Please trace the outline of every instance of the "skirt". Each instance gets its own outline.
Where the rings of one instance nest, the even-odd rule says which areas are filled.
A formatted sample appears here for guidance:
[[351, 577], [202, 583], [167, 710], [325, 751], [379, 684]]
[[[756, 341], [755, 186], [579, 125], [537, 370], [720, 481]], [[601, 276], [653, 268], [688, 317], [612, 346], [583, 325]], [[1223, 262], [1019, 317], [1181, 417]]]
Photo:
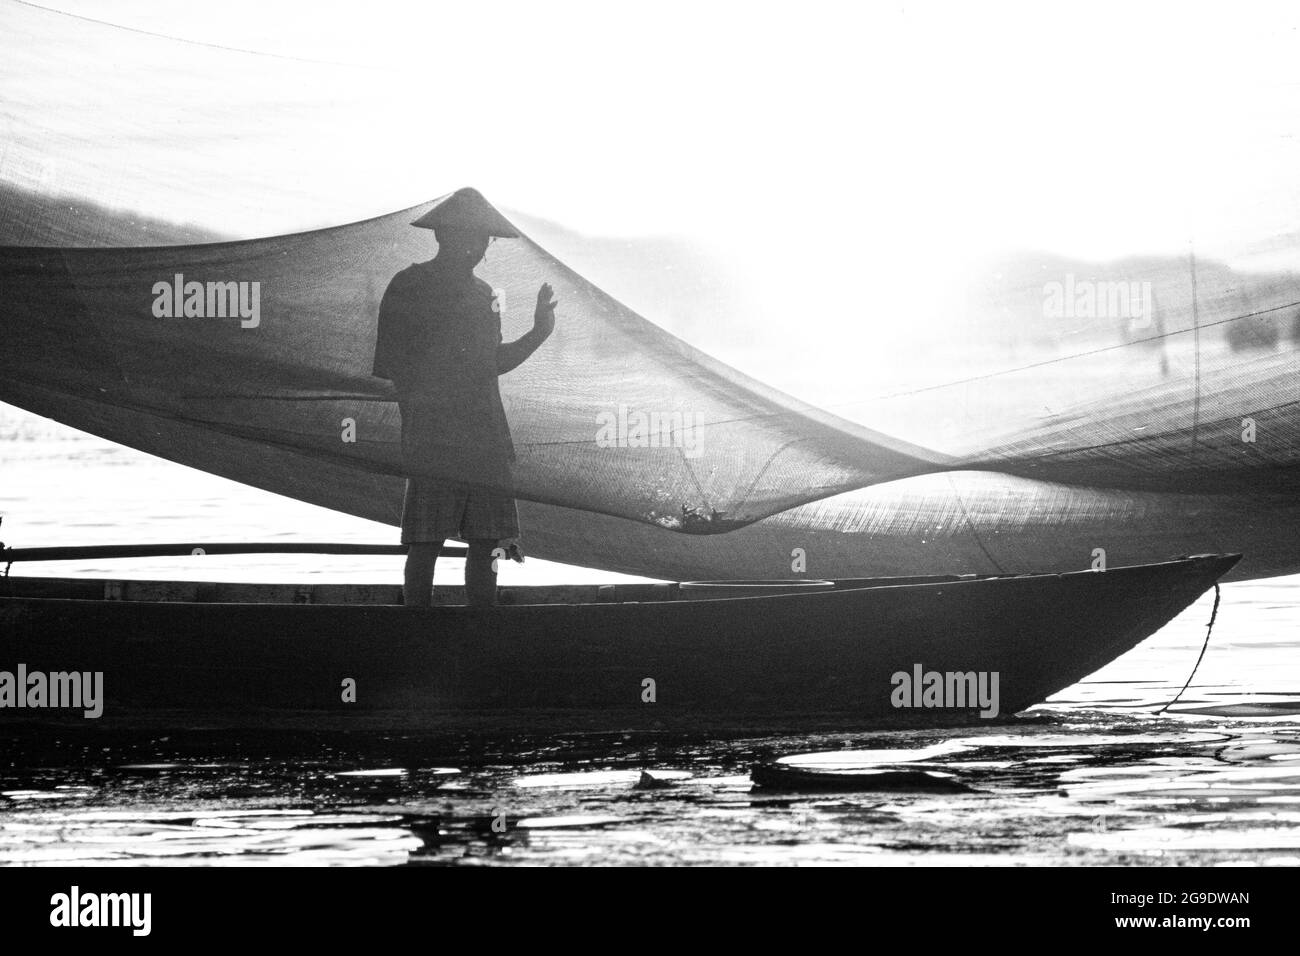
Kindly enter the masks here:
[[401, 544], [428, 543], [454, 538], [466, 541], [473, 539], [501, 540], [520, 536], [515, 499], [464, 486], [425, 478], [408, 478], [401, 521]]

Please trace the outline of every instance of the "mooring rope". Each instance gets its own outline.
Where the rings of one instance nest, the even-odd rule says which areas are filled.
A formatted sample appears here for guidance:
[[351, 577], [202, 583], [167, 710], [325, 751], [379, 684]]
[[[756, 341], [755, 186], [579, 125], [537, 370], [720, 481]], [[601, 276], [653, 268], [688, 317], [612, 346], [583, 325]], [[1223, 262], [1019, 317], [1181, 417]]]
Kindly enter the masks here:
[[1220, 586], [1217, 582], [1214, 586], [1215, 597], [1210, 619], [1208, 623], [1205, 639], [1199, 655], [1190, 675], [1178, 694], [1157, 711], [1157, 715], [1162, 714], [1180, 698], [1187, 689], [1194, 678], [1207, 649], [1210, 638], [1220, 604]]

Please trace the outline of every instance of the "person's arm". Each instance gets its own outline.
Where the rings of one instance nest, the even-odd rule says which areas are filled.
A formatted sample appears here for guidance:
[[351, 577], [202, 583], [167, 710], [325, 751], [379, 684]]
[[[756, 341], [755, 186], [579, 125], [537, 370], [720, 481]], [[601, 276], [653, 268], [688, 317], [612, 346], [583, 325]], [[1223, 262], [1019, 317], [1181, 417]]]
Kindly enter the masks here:
[[554, 312], [557, 302], [548, 283], [544, 283], [539, 290], [535, 310], [533, 328], [514, 342], [500, 344], [497, 351], [498, 365], [498, 375], [508, 373], [526, 361], [545, 341], [553, 331], [555, 322]]
[[396, 382], [404, 378], [410, 351], [409, 337], [398, 280], [396, 276], [389, 284], [381, 300], [378, 317], [376, 347], [372, 371], [374, 376]]

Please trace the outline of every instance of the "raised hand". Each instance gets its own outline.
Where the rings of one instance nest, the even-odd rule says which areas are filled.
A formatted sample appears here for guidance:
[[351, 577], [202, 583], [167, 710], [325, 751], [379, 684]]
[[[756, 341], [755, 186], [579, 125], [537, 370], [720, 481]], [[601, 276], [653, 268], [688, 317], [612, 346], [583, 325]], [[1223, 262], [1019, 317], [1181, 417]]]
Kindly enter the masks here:
[[559, 301], [554, 298], [552, 287], [547, 283], [543, 283], [539, 289], [534, 315], [534, 331], [539, 332], [543, 338], [549, 336], [554, 329], [555, 321], [554, 311]]

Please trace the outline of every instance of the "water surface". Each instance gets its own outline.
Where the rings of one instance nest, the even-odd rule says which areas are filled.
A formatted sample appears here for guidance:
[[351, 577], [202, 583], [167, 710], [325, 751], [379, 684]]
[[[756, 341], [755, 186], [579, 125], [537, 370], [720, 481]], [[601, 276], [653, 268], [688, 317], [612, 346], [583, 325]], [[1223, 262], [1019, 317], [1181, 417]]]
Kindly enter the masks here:
[[[356, 865], [669, 864], [1300, 864], [1300, 578], [1226, 584], [1210, 645], [1191, 686], [1172, 710], [1158, 714], [1186, 682], [1202, 646], [1213, 595], [1206, 596], [1146, 643], [1027, 714], [978, 728], [728, 740], [632, 735], [492, 739], [201, 733], [111, 736], [94, 731], [0, 738], [0, 864]], [[391, 541], [393, 530], [240, 487], [9, 411], [0, 415], [0, 508], [7, 517], [0, 536], [14, 545], [222, 539]], [[399, 581], [400, 558], [258, 556], [47, 565], [39, 573], [238, 580]], [[778, 760], [845, 772], [906, 768], [962, 783], [961, 791], [784, 792], [753, 787], [751, 767]], [[523, 568], [507, 565], [502, 583], [576, 581], [575, 570], [532, 560]], [[443, 559], [439, 580], [456, 583], [461, 563]], [[583, 581], [628, 580], [592, 572]]]

